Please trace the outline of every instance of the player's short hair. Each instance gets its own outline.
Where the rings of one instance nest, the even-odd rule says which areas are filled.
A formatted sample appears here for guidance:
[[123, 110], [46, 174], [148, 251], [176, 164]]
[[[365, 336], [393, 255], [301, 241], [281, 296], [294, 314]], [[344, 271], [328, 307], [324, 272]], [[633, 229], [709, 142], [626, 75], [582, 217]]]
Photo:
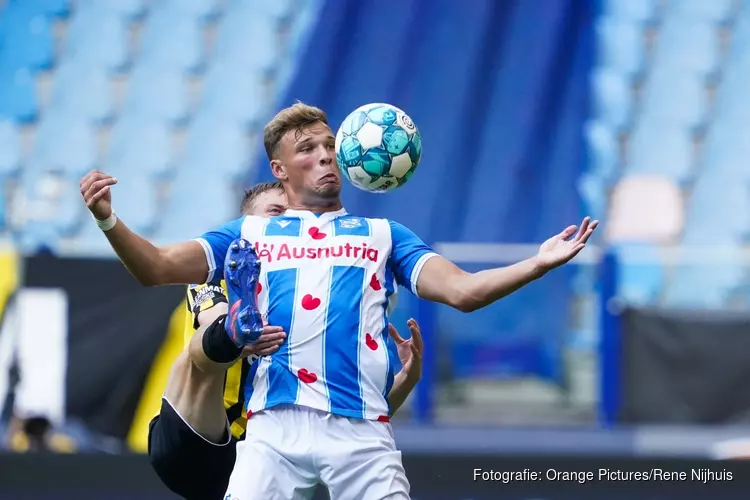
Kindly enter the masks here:
[[264, 128], [264, 146], [269, 159], [273, 159], [282, 138], [287, 132], [293, 130], [299, 133], [305, 128], [316, 123], [322, 123], [329, 126], [327, 114], [322, 110], [316, 107], [308, 105], [298, 101], [297, 103], [280, 111]]
[[266, 192], [276, 190], [283, 191], [283, 187], [280, 181], [276, 181], [272, 182], [264, 182], [257, 184], [251, 188], [246, 190], [245, 191], [241, 204], [241, 212], [244, 213], [250, 209], [258, 196]]

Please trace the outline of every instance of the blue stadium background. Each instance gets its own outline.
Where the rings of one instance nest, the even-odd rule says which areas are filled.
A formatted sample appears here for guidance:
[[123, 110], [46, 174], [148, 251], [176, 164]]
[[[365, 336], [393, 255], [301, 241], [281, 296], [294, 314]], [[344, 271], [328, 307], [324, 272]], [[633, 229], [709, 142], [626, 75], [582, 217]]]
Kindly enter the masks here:
[[[81, 202], [77, 180], [90, 169], [99, 168], [119, 178], [114, 197], [117, 213], [142, 235], [161, 243], [186, 239], [235, 216], [240, 189], [270, 176], [259, 139], [263, 124], [280, 108], [298, 99], [327, 110], [334, 129], [351, 110], [366, 102], [389, 102], [407, 111], [421, 129], [424, 145], [423, 161], [412, 180], [394, 193], [377, 196], [346, 188], [343, 201], [350, 212], [397, 219], [430, 243], [508, 244], [478, 248], [483, 257], [458, 262], [469, 270], [503, 262], [517, 245], [536, 245], [587, 214], [605, 221], [597, 245], [655, 256], [657, 244], [722, 244], [732, 257], [720, 268], [693, 266], [671, 274], [660, 263], [621, 264], [622, 297], [633, 303], [714, 308], [747, 306], [750, 288], [739, 257], [750, 233], [750, 169], [745, 162], [750, 146], [750, 108], [745, 95], [750, 73], [750, 2], [743, 0], [599, 0], [385, 0], [5, 0], [0, 7], [0, 234], [24, 253], [50, 252], [62, 255], [109, 255], [108, 245]], [[423, 310], [406, 296], [396, 321], [420, 313], [434, 332], [430, 352], [439, 362], [430, 379], [454, 381], [542, 380], [556, 391], [571, 388], [570, 352], [576, 363], [589, 363], [599, 344], [598, 277], [590, 265], [564, 267], [488, 310], [466, 316], [440, 308]], [[459, 391], [438, 396], [465, 406], [467, 395]], [[542, 420], [556, 421], [568, 414], [553, 405]], [[525, 394], [525, 387], [515, 384], [510, 394]], [[595, 368], [577, 371], [595, 380]], [[506, 397], [491, 388], [489, 400]], [[581, 411], [590, 420], [595, 408]]]

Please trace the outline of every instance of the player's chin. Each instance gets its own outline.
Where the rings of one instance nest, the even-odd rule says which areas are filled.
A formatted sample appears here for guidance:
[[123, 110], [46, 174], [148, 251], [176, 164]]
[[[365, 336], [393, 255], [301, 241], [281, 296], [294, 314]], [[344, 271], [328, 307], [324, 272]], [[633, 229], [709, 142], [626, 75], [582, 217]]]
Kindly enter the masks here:
[[317, 191], [318, 195], [324, 198], [334, 198], [338, 197], [341, 191], [341, 187], [339, 181], [335, 182], [328, 182], [318, 187]]

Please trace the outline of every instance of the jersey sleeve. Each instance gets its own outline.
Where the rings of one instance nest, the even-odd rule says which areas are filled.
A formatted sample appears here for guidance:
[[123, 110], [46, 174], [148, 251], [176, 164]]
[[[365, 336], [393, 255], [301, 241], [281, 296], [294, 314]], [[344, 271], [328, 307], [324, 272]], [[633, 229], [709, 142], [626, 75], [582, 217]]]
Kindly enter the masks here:
[[228, 303], [226, 293], [224, 288], [219, 280], [215, 280], [206, 284], [194, 285], [190, 285], [187, 289], [187, 306], [190, 314], [192, 327], [194, 330], [199, 328], [198, 316], [200, 313], [209, 309], [220, 303]]
[[202, 246], [206, 256], [209, 270], [207, 282], [223, 279], [224, 273], [224, 261], [230, 245], [234, 240], [240, 237], [243, 223], [247, 217], [241, 217], [203, 235], [196, 239]]
[[435, 251], [426, 244], [409, 229], [398, 223], [389, 220], [391, 232], [392, 247], [390, 259], [391, 268], [396, 278], [397, 283], [409, 289], [414, 295], [418, 297], [417, 288], [418, 278], [424, 265], [429, 259], [438, 255]]

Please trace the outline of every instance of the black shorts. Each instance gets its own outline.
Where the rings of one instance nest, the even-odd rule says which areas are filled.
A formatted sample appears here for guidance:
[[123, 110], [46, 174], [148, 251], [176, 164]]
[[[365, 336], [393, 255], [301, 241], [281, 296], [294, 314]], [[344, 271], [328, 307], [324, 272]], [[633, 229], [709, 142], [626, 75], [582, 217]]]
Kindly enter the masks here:
[[148, 451], [153, 468], [164, 484], [172, 491], [187, 500], [223, 500], [236, 458], [236, 440], [227, 433], [223, 444], [213, 444], [195, 432], [180, 416], [166, 400], [162, 399], [161, 411], [149, 424]]

